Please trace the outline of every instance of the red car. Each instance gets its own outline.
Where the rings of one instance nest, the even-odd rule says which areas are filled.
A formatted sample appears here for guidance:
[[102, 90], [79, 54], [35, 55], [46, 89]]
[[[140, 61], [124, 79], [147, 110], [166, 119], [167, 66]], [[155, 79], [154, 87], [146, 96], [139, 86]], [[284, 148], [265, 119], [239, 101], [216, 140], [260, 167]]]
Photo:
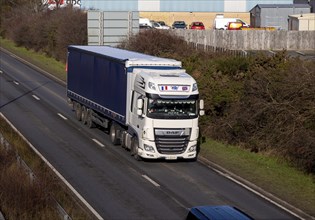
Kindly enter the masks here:
[[192, 22], [190, 26], [190, 29], [201, 30], [205, 30], [205, 27], [203, 23], [201, 22]]

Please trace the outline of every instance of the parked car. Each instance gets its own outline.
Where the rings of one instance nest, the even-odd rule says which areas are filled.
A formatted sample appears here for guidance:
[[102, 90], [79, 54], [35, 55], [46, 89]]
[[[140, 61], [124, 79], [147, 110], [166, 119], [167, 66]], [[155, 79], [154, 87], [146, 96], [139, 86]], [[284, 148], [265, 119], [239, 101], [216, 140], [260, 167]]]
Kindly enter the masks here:
[[165, 25], [166, 26], [164, 26], [157, 22], [152, 22], [152, 27], [156, 29], [170, 29], [170, 27]]
[[185, 21], [174, 21], [174, 23], [172, 25], [172, 29], [187, 29], [187, 25], [186, 25]]
[[223, 206], [198, 206], [191, 208], [185, 220], [237, 220], [252, 220], [254, 219], [242, 211], [234, 207], [226, 205], [221, 205]]
[[190, 26], [190, 29], [199, 30], [205, 30], [205, 27], [203, 23], [201, 22], [192, 22]]
[[214, 24], [213, 25], [214, 29], [219, 30], [227, 30], [227, 26], [228, 22], [242, 22], [244, 27], [249, 27], [249, 24], [248, 24], [239, 18], [226, 18], [222, 15], [217, 15], [214, 20]]
[[245, 27], [243, 23], [241, 22], [228, 22], [227, 25], [227, 30], [240, 30], [244, 27]]
[[163, 27], [165, 28], [163, 29], [170, 29], [171, 27], [167, 25], [164, 21], [157, 21], [157, 23], [158, 23]]
[[139, 26], [148, 26], [152, 27], [152, 22], [147, 18], [139, 18]]

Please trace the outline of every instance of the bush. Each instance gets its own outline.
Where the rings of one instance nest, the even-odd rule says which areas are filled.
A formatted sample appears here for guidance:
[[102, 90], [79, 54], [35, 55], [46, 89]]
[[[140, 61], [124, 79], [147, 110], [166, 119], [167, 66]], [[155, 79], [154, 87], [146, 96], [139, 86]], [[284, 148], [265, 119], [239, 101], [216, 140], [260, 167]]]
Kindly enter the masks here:
[[[233, 103], [226, 117], [218, 119], [215, 123], [219, 126], [214, 126], [212, 132], [216, 138], [227, 141], [234, 144], [242, 144], [254, 152], [263, 151], [272, 151], [287, 158], [291, 162], [302, 168], [308, 172], [315, 173], [315, 131], [314, 126], [315, 110], [315, 65], [309, 61], [282, 59], [276, 56], [270, 60], [272, 62], [253, 63], [248, 74], [243, 83], [244, 89], [239, 101]], [[260, 56], [259, 60], [263, 60]]]
[[69, 7], [51, 11], [46, 11], [34, 12], [32, 8], [26, 7], [26, 5], [28, 4], [13, 8], [7, 12], [2, 12], [2, 16], [4, 17], [1, 27], [1, 32], [2, 36], [11, 39], [19, 46], [23, 46], [29, 49], [44, 53], [65, 63], [67, 54], [67, 45], [72, 44], [87, 45], [87, 15], [83, 11], [74, 9]]
[[4, 212], [6, 219], [38, 219], [42, 218], [49, 219], [56, 219], [58, 216], [50, 197], [48, 186], [52, 184], [51, 180], [45, 178], [35, 181], [31, 181], [30, 176], [26, 174], [25, 170], [18, 166], [15, 154], [12, 150], [7, 151], [0, 145], [0, 192], [1, 190], [0, 199], [0, 209]]

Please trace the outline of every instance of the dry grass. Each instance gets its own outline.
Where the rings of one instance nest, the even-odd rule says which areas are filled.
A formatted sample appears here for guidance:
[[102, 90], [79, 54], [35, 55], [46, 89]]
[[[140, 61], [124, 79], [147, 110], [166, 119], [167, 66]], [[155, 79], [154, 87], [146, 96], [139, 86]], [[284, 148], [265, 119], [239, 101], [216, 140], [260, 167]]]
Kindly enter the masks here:
[[266, 155], [262, 153], [255, 153], [233, 146], [227, 145], [211, 140], [206, 140], [208, 141], [201, 146], [201, 155], [209, 160], [218, 164], [232, 172], [251, 182], [294, 206], [315, 217], [315, 210], [314, 206], [315, 202], [315, 176], [311, 174], [308, 175], [296, 169], [282, 159], [272, 155]]
[[[73, 219], [92, 219], [92, 217], [84, 210], [79, 202], [71, 194], [65, 186], [33, 151], [29, 147], [18, 134], [16, 134], [10, 126], [0, 116], [0, 132], [10, 144], [10, 147], [7, 151], [4, 146], [0, 146], [0, 209], [4, 214], [6, 219], [59, 219], [60, 217], [55, 208], [55, 204], [52, 200], [52, 196], [59, 202], [71, 217]], [[22, 166], [18, 165], [15, 151], [19, 154], [32, 170], [37, 177], [32, 181], [29, 174]]]

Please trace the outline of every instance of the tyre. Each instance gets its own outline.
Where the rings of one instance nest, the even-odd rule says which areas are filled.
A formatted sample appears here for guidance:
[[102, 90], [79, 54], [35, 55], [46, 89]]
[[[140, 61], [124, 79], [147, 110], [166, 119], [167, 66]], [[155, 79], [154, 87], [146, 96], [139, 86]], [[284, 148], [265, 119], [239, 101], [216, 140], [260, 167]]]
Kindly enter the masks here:
[[87, 120], [87, 108], [84, 106], [82, 106], [81, 113], [81, 119], [83, 124], [86, 124]]
[[87, 109], [86, 118], [86, 124], [88, 128], [92, 128], [95, 127], [95, 124], [92, 119], [92, 115], [93, 111], [91, 109]]
[[82, 113], [82, 109], [80, 104], [79, 103], [75, 103], [75, 111], [76, 117], [78, 121], [81, 121], [82, 117], [81, 119]]
[[118, 136], [119, 131], [120, 130], [116, 128], [119, 127], [114, 123], [113, 123], [110, 128], [110, 136], [111, 142], [115, 145], [116, 145], [120, 144], [120, 140]]
[[131, 156], [133, 156], [135, 160], [140, 161], [143, 159], [138, 155], [139, 142], [137, 137], [135, 137], [132, 139], [131, 150]]

